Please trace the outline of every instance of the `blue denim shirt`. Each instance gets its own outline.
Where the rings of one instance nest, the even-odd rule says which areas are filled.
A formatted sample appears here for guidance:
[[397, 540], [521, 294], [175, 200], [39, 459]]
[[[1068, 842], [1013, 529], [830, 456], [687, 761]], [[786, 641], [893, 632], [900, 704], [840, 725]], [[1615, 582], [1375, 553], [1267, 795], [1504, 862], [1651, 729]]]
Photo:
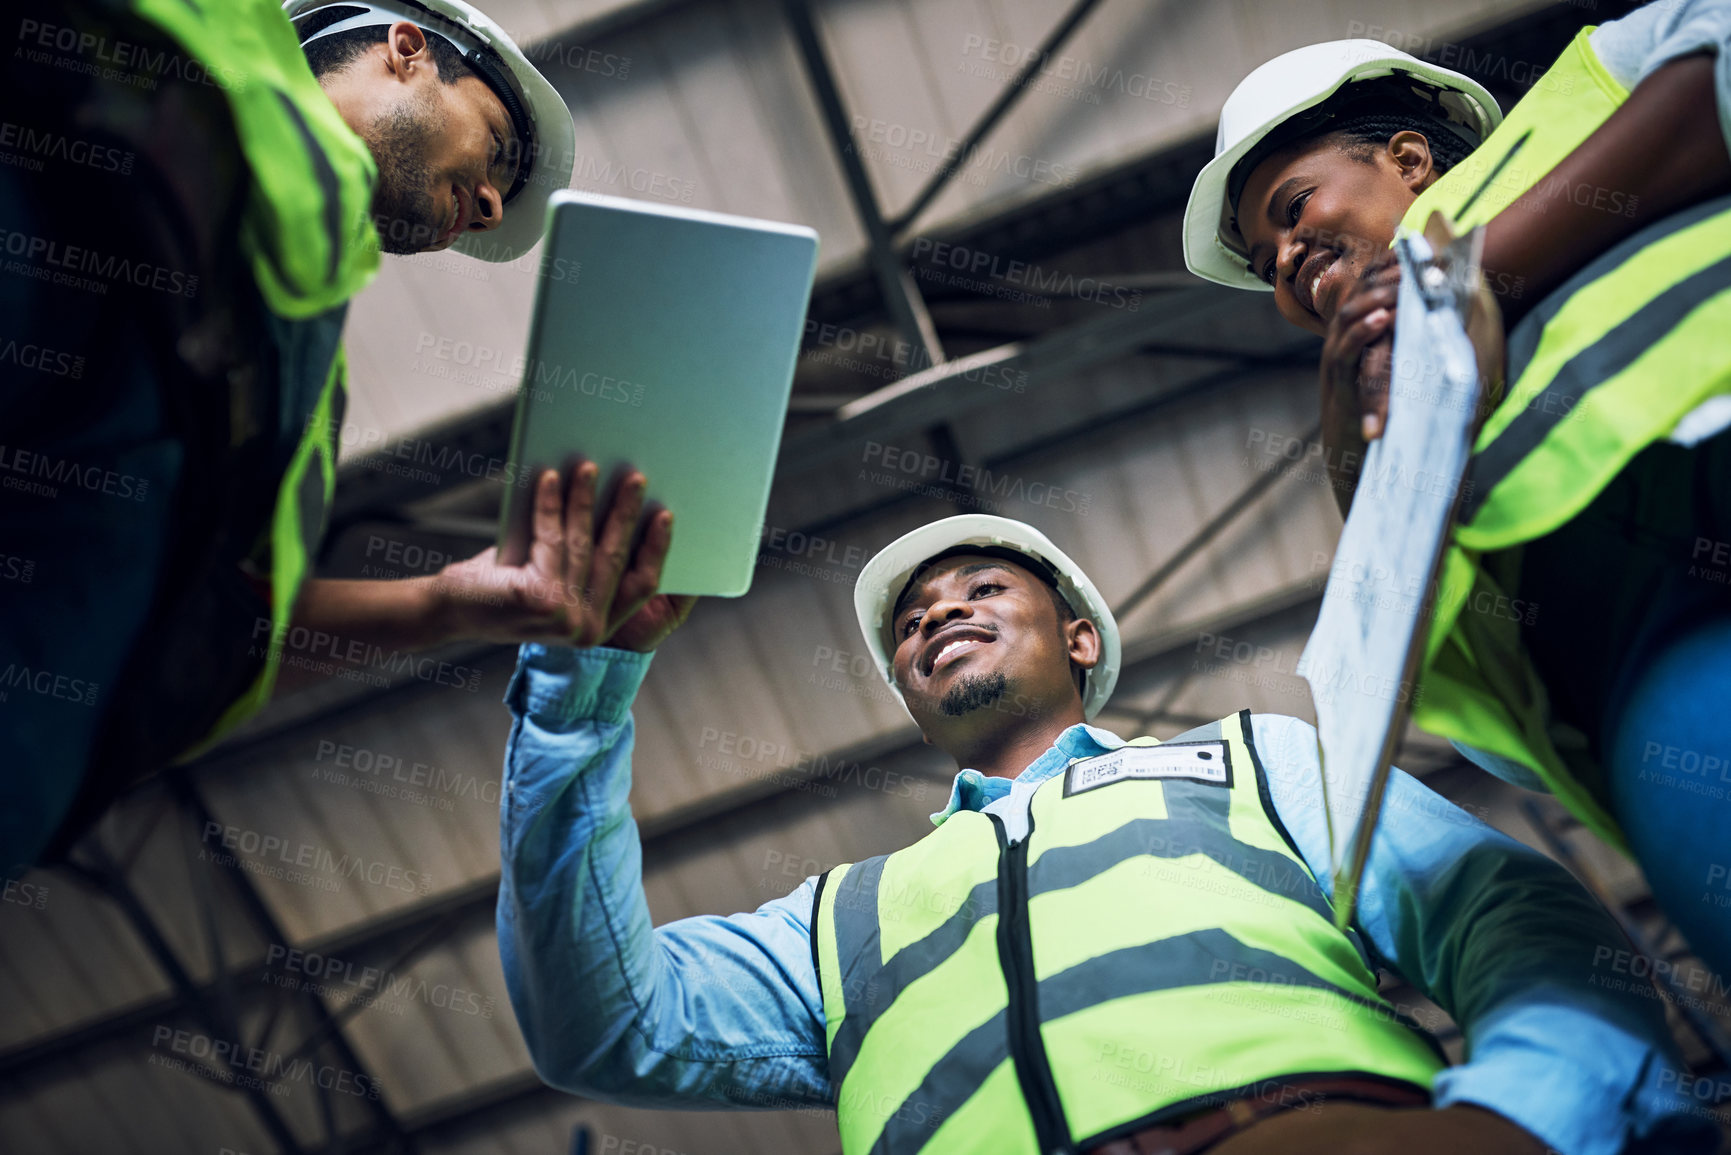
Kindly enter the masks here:
[[[798, 1108], [831, 1106], [823, 1009], [809, 941], [815, 879], [747, 914], [694, 916], [653, 929], [642, 885], [640, 843], [628, 806], [633, 698], [650, 662], [646, 654], [527, 645], [505, 699], [515, 714], [501, 798], [503, 875], [498, 906], [498, 934], [509, 994], [538, 1073], [551, 1084], [584, 1095], [638, 1106]], [[1565, 1155], [1613, 1155], [1634, 1138], [1663, 1135], [1666, 1152], [1713, 1151], [1717, 1133], [1677, 1092], [1677, 1062], [1655, 992], [1630, 978], [1626, 941], [1608, 916], [1559, 865], [1496, 832], [1397, 770], [1363, 884], [1357, 926], [1375, 957], [1453, 1014], [1466, 1035], [1468, 1062], [1439, 1073], [1432, 1088], [1438, 1106], [1475, 1103], [1513, 1120]], [[1325, 890], [1328, 858], [1314, 730], [1298, 719], [1257, 714], [1252, 729], [1275, 809]], [[962, 808], [999, 814], [1017, 839], [1025, 832], [1028, 800], [1036, 787], [1071, 761], [1122, 745], [1113, 733], [1078, 724], [1013, 781], [964, 769], [936, 823]]]

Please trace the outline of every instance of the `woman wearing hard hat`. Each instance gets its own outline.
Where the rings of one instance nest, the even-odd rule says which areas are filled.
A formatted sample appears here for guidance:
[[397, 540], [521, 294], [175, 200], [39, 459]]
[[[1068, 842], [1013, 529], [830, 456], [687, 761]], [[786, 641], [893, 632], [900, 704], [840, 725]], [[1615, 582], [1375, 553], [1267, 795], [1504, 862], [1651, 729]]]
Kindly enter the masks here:
[[[1731, 0], [1655, 4], [1579, 36], [1505, 118], [1487, 91], [1467, 77], [1365, 39], [1308, 46], [1265, 63], [1240, 84], [1223, 107], [1214, 159], [1197, 178], [1184, 220], [1186, 262], [1194, 273], [1222, 284], [1272, 293], [1283, 317], [1323, 337], [1323, 431], [1341, 504], [1350, 501], [1350, 469], [1387, 415], [1386, 368], [1399, 278], [1386, 252], [1397, 227], [1417, 229], [1437, 210], [1462, 229], [1485, 224], [1484, 266], [1507, 332], [1505, 378], [1481, 430], [1443, 567], [1414, 720], [1501, 778], [1554, 793], [1588, 826], [1639, 860], [1662, 906], [1707, 961], [1731, 969], [1731, 721], [1731, 432], [1731, 159], [1724, 134], [1731, 123]], [[1537, 607], [1524, 621], [1480, 610], [1514, 597]]]

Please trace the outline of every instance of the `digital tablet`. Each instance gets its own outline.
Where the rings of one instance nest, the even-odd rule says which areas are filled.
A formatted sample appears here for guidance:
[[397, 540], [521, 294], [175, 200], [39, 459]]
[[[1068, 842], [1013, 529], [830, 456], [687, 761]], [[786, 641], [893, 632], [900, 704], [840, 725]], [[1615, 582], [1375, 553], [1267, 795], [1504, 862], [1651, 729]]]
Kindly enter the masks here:
[[[673, 541], [659, 587], [663, 593], [738, 597], [750, 586], [815, 269], [819, 237], [809, 228], [565, 190], [554, 194], [508, 460], [534, 477], [544, 468], [565, 468], [578, 457], [598, 462], [603, 487], [630, 465], [648, 476], [646, 505], [669, 508], [675, 515]], [[528, 556], [534, 486], [508, 487], [501, 509], [498, 543], [501, 561], [520, 565]]]

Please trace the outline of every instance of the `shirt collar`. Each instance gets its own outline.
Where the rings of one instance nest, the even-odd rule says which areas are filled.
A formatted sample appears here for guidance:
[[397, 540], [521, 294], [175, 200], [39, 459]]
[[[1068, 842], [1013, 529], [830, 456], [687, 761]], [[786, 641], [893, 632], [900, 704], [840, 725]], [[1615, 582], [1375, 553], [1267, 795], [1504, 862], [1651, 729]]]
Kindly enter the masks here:
[[975, 769], [963, 769], [956, 775], [946, 808], [930, 815], [933, 825], [938, 826], [959, 810], [981, 811], [991, 803], [1010, 794], [1016, 783], [1038, 785], [1064, 769], [1073, 761], [1108, 752], [1124, 745], [1124, 741], [1112, 732], [1082, 723], [1074, 725], [1065, 730], [1050, 747], [1014, 779], [985, 775]]

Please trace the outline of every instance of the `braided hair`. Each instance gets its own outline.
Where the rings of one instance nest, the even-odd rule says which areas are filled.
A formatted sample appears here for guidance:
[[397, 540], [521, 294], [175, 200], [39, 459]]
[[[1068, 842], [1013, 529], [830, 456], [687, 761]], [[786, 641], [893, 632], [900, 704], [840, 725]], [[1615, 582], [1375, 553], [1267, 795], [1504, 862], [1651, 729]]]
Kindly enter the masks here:
[[1466, 158], [1470, 151], [1465, 141], [1451, 132], [1441, 131], [1434, 121], [1428, 123], [1419, 116], [1396, 113], [1369, 113], [1344, 119], [1331, 124], [1317, 135], [1322, 136], [1339, 135], [1355, 154], [1365, 151], [1363, 146], [1383, 147], [1396, 134], [1403, 131], [1414, 131], [1423, 135], [1428, 143], [1434, 167], [1439, 176]]
[[1381, 78], [1347, 85], [1321, 104], [1296, 115], [1267, 133], [1230, 171], [1227, 184], [1228, 202], [1235, 212], [1245, 181], [1258, 164], [1276, 151], [1342, 133], [1346, 147], [1359, 159], [1370, 160], [1373, 146], [1381, 149], [1398, 131], [1417, 131], [1427, 139], [1434, 166], [1439, 175], [1466, 158], [1478, 144], [1478, 133], [1446, 122], [1434, 97], [1434, 89], [1414, 84], [1410, 78]]

